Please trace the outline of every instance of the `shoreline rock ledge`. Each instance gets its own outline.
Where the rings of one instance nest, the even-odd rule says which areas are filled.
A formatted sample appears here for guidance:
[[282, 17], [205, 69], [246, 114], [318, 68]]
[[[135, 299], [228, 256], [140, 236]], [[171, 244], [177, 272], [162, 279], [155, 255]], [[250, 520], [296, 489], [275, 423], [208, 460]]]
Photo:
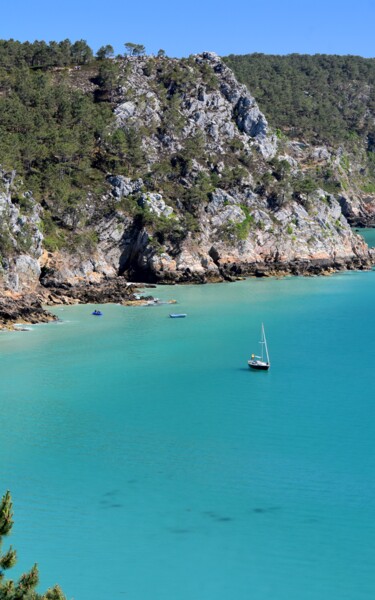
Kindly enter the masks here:
[[40, 296], [34, 293], [20, 294], [14, 294], [6, 292], [0, 295], [0, 329], [15, 329], [13, 325], [23, 325], [43, 323], [54, 321], [57, 317], [45, 309], [42, 304]]
[[[131, 283], [122, 277], [116, 277], [96, 282], [82, 281], [74, 284], [65, 282], [61, 283], [48, 281], [46, 285], [37, 284], [33, 291], [12, 292], [4, 289], [0, 291], [0, 329], [21, 330], [14, 326], [52, 322], [59, 319], [48, 310], [48, 306], [83, 304], [98, 304], [113, 303], [125, 306], [146, 304], [153, 300], [153, 295], [140, 295], [140, 288], [154, 288], [156, 283], [143, 282]], [[310, 260], [297, 259], [289, 262], [275, 261], [247, 263], [235, 262], [217, 262], [217, 270], [192, 270], [188, 267], [181, 271], [159, 271], [156, 278], [153, 272], [148, 279], [160, 284], [202, 284], [243, 280], [248, 277], [260, 278], [292, 276], [323, 276], [346, 270], [370, 270], [375, 263], [375, 249], [369, 249], [368, 255], [348, 258], [338, 258], [334, 260], [325, 258]]]

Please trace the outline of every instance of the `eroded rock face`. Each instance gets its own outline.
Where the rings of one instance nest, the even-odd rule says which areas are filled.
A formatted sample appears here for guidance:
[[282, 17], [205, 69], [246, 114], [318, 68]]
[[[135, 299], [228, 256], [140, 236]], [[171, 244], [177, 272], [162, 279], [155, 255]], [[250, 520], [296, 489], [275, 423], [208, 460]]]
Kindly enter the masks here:
[[[275, 135], [270, 132], [267, 120], [259, 108], [255, 100], [251, 95], [245, 86], [240, 85], [229, 68], [225, 66], [219, 57], [214, 53], [207, 52], [202, 54], [202, 59], [212, 64], [215, 72], [219, 76], [220, 84], [220, 91], [232, 107], [232, 116], [238, 129], [252, 139], [256, 141], [257, 147], [265, 158], [271, 158], [276, 155], [277, 147], [277, 139]], [[201, 57], [197, 57], [198, 62]]]
[[232, 194], [217, 188], [211, 195], [210, 202], [200, 211], [199, 220], [200, 232], [194, 236], [189, 234], [178, 243], [165, 242], [164, 247], [157, 250], [149, 243], [153, 233], [146, 228], [142, 230], [127, 229], [122, 240], [127, 252], [123, 270], [139, 281], [171, 281], [180, 282], [193, 281], [197, 282], [214, 281], [250, 274], [263, 275], [269, 273], [318, 273], [333, 269], [369, 267], [373, 259], [361, 237], [354, 234], [342, 213], [340, 204], [334, 196], [318, 190], [302, 201], [289, 201], [284, 205], [271, 210], [267, 200], [250, 189], [233, 190]]
[[163, 199], [162, 195], [159, 193], [147, 193], [142, 195], [138, 201], [138, 204], [143, 208], [147, 208], [150, 212], [155, 214], [158, 217], [163, 217], [167, 218], [171, 216], [173, 212], [173, 208], [167, 205]]
[[38, 323], [56, 320], [56, 317], [44, 309], [39, 296], [35, 293], [31, 294], [27, 293], [21, 294], [6, 292], [1, 295], [0, 302], [0, 329], [5, 328], [12, 328], [13, 324], [32, 323]]
[[352, 194], [353, 195], [340, 195], [338, 199], [341, 207], [342, 212], [348, 221], [352, 226], [367, 227], [375, 227], [375, 194], [369, 195], [362, 193], [360, 196]]
[[[91, 301], [95, 299], [119, 301], [127, 296], [126, 281], [203, 282], [230, 279], [249, 274], [259, 276], [277, 273], [317, 273], [346, 268], [365, 268], [374, 261], [363, 240], [352, 232], [348, 224], [375, 224], [375, 201], [371, 194], [329, 194], [321, 190], [302, 194], [291, 184], [302, 180], [313, 164], [322, 168], [343, 169], [343, 153], [309, 145], [297, 140], [279, 142], [247, 87], [238, 83], [230, 70], [215, 53], [204, 53], [183, 61], [164, 59], [163, 80], [159, 76], [163, 66], [148, 57], [130, 57], [122, 64], [122, 89], [115, 109], [116, 127], [139, 134], [142, 170], [121, 168], [120, 173], [102, 174], [108, 185], [108, 191], [94, 202], [89, 192], [84, 210], [86, 222], [77, 233], [88, 233], [92, 243], [83, 248], [48, 252], [44, 251], [40, 220], [43, 210], [28, 192], [22, 199], [11, 199], [15, 174], [0, 171], [0, 215], [3, 245], [1, 287], [14, 293], [28, 293], [39, 288], [46, 301]], [[183, 82], [176, 92], [176, 82], [167, 74], [175, 70]], [[65, 219], [62, 226], [71, 231], [75, 228], [74, 222]], [[285, 170], [290, 173], [289, 181], [283, 179]], [[179, 184], [178, 193], [170, 187]]]
[[35, 201], [31, 193], [27, 192], [22, 196], [25, 206], [21, 207], [20, 203], [12, 201], [10, 190], [15, 173], [9, 173], [0, 170], [0, 182], [2, 189], [0, 196], [1, 251], [2, 267], [0, 274], [0, 287], [16, 292], [33, 291], [37, 285], [40, 273], [40, 268], [38, 260], [42, 254], [43, 235], [41, 231], [40, 217], [42, 210], [41, 206]]
[[140, 178], [134, 181], [133, 182], [130, 178], [119, 175], [115, 175], [107, 177], [107, 181], [111, 184], [112, 188], [112, 194], [115, 198], [120, 199], [127, 196], [138, 193], [142, 190], [143, 186], [143, 182]]
[[[278, 141], [254, 99], [245, 86], [239, 84], [231, 71], [215, 53], [206, 52], [191, 58], [185, 65], [184, 77], [194, 76], [197, 83], [179, 94], [175, 110], [178, 115], [178, 125], [169, 127], [165, 122], [165, 105], [157, 85], [157, 63], [150, 68], [147, 56], [127, 59], [121, 100], [115, 111], [117, 126], [126, 130], [144, 128], [142, 147], [150, 166], [167, 157], [174, 157], [183, 150], [187, 141], [201, 136], [206, 154], [225, 155], [233, 148], [243, 149], [245, 158], [251, 157], [252, 149], [258, 153], [257, 173], [251, 169], [228, 189], [221, 189], [220, 181], [227, 167], [225, 161], [216, 163], [219, 185], [202, 204], [196, 216], [198, 230], [193, 233], [185, 230], [184, 235], [170, 236], [164, 232], [155, 244], [155, 228], [151, 225], [144, 226], [119, 213], [96, 225], [99, 240], [96, 250], [87, 262], [87, 269], [78, 263], [70, 270], [69, 281], [82, 277], [92, 282], [116, 272], [138, 280], [155, 281], [195, 281], [214, 280], [232, 273], [259, 273], [260, 265], [269, 265], [269, 270], [288, 270], [290, 264], [302, 271], [310, 261], [317, 270], [339, 265], [343, 268], [355, 259], [366, 264], [369, 259], [366, 244], [352, 233], [335, 196], [320, 191], [295, 197], [290, 190], [278, 198], [275, 207], [272, 198], [260, 190], [255, 180], [265, 173], [272, 173], [269, 161], [274, 157], [288, 164], [293, 175], [299, 176], [302, 163], [308, 160], [323, 164], [336, 158], [324, 147], [311, 147], [300, 141], [285, 142], [278, 156]], [[138, 206], [160, 218], [170, 219], [184, 228], [184, 204], [179, 200], [173, 203], [163, 189], [152, 189], [152, 180], [147, 182], [147, 192], [144, 181], [114, 174], [108, 178], [114, 199], [133, 198]], [[184, 175], [184, 185], [188, 190], [199, 173], [208, 173], [208, 167], [193, 158]], [[166, 59], [170, 69], [179, 68], [179, 61]], [[167, 93], [172, 97], [175, 91], [169, 86]], [[208, 79], [199, 72], [213, 74]], [[110, 265], [106, 275], [104, 265]]]
[[16, 292], [23, 291], [27, 289], [34, 289], [38, 284], [39, 278], [41, 273], [41, 269], [38, 261], [29, 255], [21, 255], [11, 261], [9, 271], [5, 274], [4, 281], [6, 288]]
[[[158, 95], [155, 90], [155, 75], [144, 76], [147, 60], [141, 58], [130, 60], [131, 70], [127, 77], [122, 91], [124, 98], [132, 97], [132, 101], [126, 100], [119, 104], [115, 110], [118, 126], [122, 127], [143, 125], [156, 132], [144, 139], [144, 149], [151, 163], [157, 161], [161, 154], [167, 150], [172, 153], [180, 150], [184, 141], [200, 133], [204, 133], [207, 147], [220, 152], [228, 141], [235, 138], [256, 148], [266, 158], [272, 158], [277, 152], [277, 138], [270, 130], [266, 119], [259, 109], [258, 105], [245, 86], [238, 83], [233, 73], [214, 52], [207, 52], [193, 57], [196, 65], [208, 65], [217, 79], [217, 90], [202, 82], [197, 83], [196, 91], [183, 97], [179, 107], [179, 111], [184, 122], [183, 131], [179, 132], [171, 130], [160, 135], [157, 131], [162, 122], [164, 108]], [[168, 59], [172, 65], [179, 61]]]

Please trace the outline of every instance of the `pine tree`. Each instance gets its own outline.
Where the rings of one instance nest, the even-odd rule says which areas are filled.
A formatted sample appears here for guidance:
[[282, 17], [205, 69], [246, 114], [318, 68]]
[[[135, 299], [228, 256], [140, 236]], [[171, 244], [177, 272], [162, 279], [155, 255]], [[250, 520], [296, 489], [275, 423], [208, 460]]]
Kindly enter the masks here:
[[141, 44], [137, 44], [129, 42], [128, 42], [124, 44], [127, 52], [130, 56], [139, 56], [145, 54], [145, 46]]
[[35, 564], [28, 573], [23, 574], [16, 583], [14, 581], [5, 579], [5, 571], [15, 565], [17, 559], [16, 552], [11, 546], [4, 554], [2, 550], [3, 537], [10, 534], [13, 524], [12, 498], [8, 490], [0, 502], [0, 600], [66, 600], [64, 595], [58, 585], [48, 590], [44, 595], [40, 595], [35, 591], [39, 581], [39, 577], [37, 565]]
[[96, 54], [97, 59], [99, 60], [103, 60], [107, 58], [113, 57], [114, 53], [114, 48], [110, 45], [106, 45], [100, 47]]

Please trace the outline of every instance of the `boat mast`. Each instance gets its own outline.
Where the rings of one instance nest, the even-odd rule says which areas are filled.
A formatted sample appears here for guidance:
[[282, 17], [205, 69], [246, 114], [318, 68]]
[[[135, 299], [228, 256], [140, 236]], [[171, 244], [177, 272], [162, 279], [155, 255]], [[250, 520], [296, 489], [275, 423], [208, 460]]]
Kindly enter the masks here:
[[262, 324], [261, 339], [260, 343], [261, 347], [261, 361], [264, 362], [264, 335], [263, 322]]
[[[265, 333], [264, 328], [263, 322], [262, 324], [262, 340], [265, 347], [267, 360], [267, 363], [270, 364], [269, 356], [268, 351], [268, 350]], [[262, 347], [262, 361], [263, 359], [263, 345]]]

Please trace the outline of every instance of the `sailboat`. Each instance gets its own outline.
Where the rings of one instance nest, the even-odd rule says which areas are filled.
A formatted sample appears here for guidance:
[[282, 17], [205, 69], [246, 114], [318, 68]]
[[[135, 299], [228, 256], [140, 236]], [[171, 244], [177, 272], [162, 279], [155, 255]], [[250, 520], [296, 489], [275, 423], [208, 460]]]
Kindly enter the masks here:
[[[267, 344], [263, 323], [262, 322], [261, 333], [261, 338], [260, 342], [261, 348], [261, 354], [260, 356], [252, 354], [251, 358], [248, 362], [249, 367], [253, 369], [260, 370], [268, 370], [270, 367], [270, 363]], [[263, 358], [265, 353], [266, 360]]]

